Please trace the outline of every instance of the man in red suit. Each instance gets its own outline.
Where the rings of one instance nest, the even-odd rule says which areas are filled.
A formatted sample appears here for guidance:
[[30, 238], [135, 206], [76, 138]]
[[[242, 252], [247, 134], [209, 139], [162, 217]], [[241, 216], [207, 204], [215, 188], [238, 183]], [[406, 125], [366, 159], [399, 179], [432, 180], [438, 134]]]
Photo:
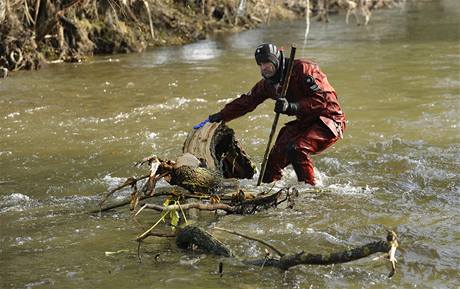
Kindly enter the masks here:
[[335, 91], [328, 81], [326, 76], [320, 69], [318, 65], [310, 61], [298, 59], [294, 60], [292, 73], [285, 98], [279, 98], [281, 91], [283, 78], [287, 70], [289, 59], [283, 57], [283, 53], [274, 44], [266, 43], [258, 46], [255, 52], [255, 59], [260, 68], [262, 79], [247, 93], [240, 96], [224, 106], [222, 110], [210, 116], [196, 128], [208, 121], [213, 122], [228, 122], [254, 110], [259, 104], [269, 98], [276, 100], [275, 107], [275, 112], [295, 117], [295, 120], [289, 122], [281, 129], [269, 156], [263, 182], [268, 183], [278, 180], [282, 177], [282, 169], [291, 163], [295, 171], [299, 182], [305, 182], [312, 185], [316, 185], [311, 155], [320, 153], [340, 139], [345, 128], [345, 116], [342, 111]]

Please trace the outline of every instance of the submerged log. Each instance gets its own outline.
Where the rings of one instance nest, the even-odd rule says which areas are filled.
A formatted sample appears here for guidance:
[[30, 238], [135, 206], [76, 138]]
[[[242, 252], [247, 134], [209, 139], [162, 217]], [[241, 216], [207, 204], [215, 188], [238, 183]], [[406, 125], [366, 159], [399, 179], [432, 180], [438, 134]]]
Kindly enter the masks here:
[[[252, 260], [242, 258], [242, 262], [247, 265], [252, 265], [265, 267], [269, 266], [278, 268], [282, 270], [287, 270], [294, 266], [303, 265], [327, 265], [345, 263], [364, 258], [376, 253], [384, 253], [389, 255], [389, 260], [391, 264], [391, 270], [388, 277], [392, 277], [395, 272], [395, 264], [396, 260], [394, 256], [397, 246], [398, 248], [397, 236], [395, 232], [389, 230], [386, 240], [382, 240], [373, 242], [347, 250], [323, 254], [314, 254], [302, 252], [291, 254], [285, 254], [280, 251], [271, 245], [262, 240], [221, 228], [214, 228], [238, 235], [247, 239], [259, 242], [268, 247], [278, 254], [279, 258], [267, 258]], [[196, 248], [215, 255], [229, 257], [233, 257], [231, 250], [209, 233], [199, 227], [193, 226], [187, 226], [178, 229], [175, 235], [177, 246], [182, 249], [192, 249]], [[153, 234], [160, 237], [171, 237], [173, 235]]]
[[388, 276], [390, 278], [395, 274], [396, 270], [395, 262], [396, 263], [395, 253], [398, 246], [397, 236], [394, 231], [389, 231], [385, 240], [375, 241], [361, 246], [346, 250], [327, 254], [306, 254], [302, 251], [298, 253], [285, 255], [278, 259], [274, 258], [267, 258], [256, 260], [247, 260], [243, 262], [249, 265], [266, 266], [270, 266], [279, 268], [283, 270], [287, 270], [292, 267], [300, 265], [327, 265], [345, 263], [364, 258], [376, 253], [384, 253], [387, 255], [391, 265], [391, 270]]
[[186, 227], [179, 229], [176, 238], [176, 245], [180, 248], [185, 249], [189, 249], [195, 246], [203, 251], [211, 253], [215, 255], [228, 257], [232, 256], [231, 250], [226, 247], [223, 243], [218, 240], [213, 236], [204, 230], [198, 227], [194, 226], [186, 226]]
[[285, 270], [298, 265], [327, 265], [345, 263], [364, 258], [373, 254], [381, 252], [382, 253], [388, 253], [392, 247], [389, 242], [382, 240], [380, 241], [372, 242], [352, 249], [336, 252], [325, 254], [316, 254], [300, 252], [283, 256], [279, 259], [274, 258], [246, 261], [244, 263], [259, 266], [263, 265], [276, 267]]

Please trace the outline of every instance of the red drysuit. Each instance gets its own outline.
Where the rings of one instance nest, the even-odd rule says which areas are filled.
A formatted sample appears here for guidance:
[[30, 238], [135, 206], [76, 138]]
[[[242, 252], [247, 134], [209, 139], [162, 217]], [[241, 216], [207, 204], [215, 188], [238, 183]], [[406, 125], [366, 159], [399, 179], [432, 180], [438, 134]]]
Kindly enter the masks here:
[[[321, 152], [336, 142], [342, 136], [342, 132], [345, 128], [345, 116], [340, 107], [335, 90], [329, 83], [326, 76], [315, 63], [304, 60], [295, 60], [286, 98], [289, 102], [298, 102], [298, 109], [295, 120], [289, 122], [281, 129], [269, 156], [263, 182], [267, 183], [280, 179], [282, 175], [281, 170], [291, 163], [297, 175], [298, 181], [303, 181], [315, 186], [313, 165], [310, 155]], [[275, 99], [280, 95], [282, 83], [274, 85], [263, 78], [247, 94], [243, 94], [239, 97], [226, 105], [220, 112], [224, 121], [228, 122], [254, 110], [257, 106], [268, 98]]]

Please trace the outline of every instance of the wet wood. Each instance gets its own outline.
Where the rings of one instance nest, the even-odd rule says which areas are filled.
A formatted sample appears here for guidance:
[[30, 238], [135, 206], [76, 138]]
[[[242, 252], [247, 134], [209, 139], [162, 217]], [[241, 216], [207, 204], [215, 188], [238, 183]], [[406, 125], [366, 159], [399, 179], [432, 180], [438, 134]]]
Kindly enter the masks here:
[[303, 265], [327, 265], [345, 263], [364, 258], [377, 253], [385, 253], [389, 258], [391, 269], [388, 277], [391, 278], [396, 273], [396, 260], [394, 255], [398, 246], [397, 236], [394, 231], [389, 231], [386, 240], [377, 241], [373, 242], [347, 250], [337, 252], [322, 254], [315, 254], [309, 253], [307, 254], [303, 251], [298, 253], [285, 255], [278, 259], [274, 258], [267, 258], [255, 260], [247, 260], [243, 262], [248, 265], [265, 266], [269, 266], [276, 267], [283, 270], [287, 270], [294, 266]]
[[242, 179], [246, 178], [251, 179], [256, 172], [255, 167], [250, 158], [237, 141], [233, 130], [222, 123], [207, 123], [201, 128], [190, 131], [184, 143], [183, 148], [183, 153], [191, 153], [199, 159], [203, 161], [207, 168], [220, 172], [224, 178], [235, 178]]
[[179, 229], [176, 238], [176, 244], [179, 248], [186, 249], [191, 249], [195, 247], [204, 251], [218, 256], [231, 257], [233, 253], [222, 242], [217, 239], [212, 235], [204, 230], [198, 227], [194, 226], [188, 226]]
[[[233, 130], [223, 124], [208, 124], [200, 129], [193, 129], [189, 134], [183, 146], [184, 155], [177, 157], [175, 161], [159, 159], [155, 154], [145, 158], [134, 165], [138, 167], [148, 166], [149, 170], [148, 174], [138, 178], [134, 177], [127, 178], [124, 183], [106, 193], [100, 201], [101, 208], [108, 198], [116, 192], [129, 186], [132, 188], [132, 196], [131, 207], [135, 209], [140, 196], [154, 196], [156, 184], [160, 179], [164, 179], [172, 185], [181, 187], [196, 195], [203, 196], [221, 196], [227, 193], [236, 193], [240, 192], [237, 178], [251, 178], [255, 172], [255, 168], [248, 156], [238, 143]], [[247, 212], [250, 207], [253, 213], [262, 204], [248, 203], [234, 209], [240, 213]], [[273, 195], [271, 200], [264, 200], [265, 205], [273, 205]], [[144, 184], [139, 183], [147, 178]]]
[[[302, 251], [298, 253], [290, 254], [285, 254], [280, 251], [268, 243], [258, 238], [251, 237], [234, 231], [221, 228], [214, 228], [234, 234], [250, 240], [256, 241], [265, 245], [277, 253], [280, 258], [272, 258], [268, 257], [260, 259], [251, 260], [244, 258], [238, 257], [244, 264], [263, 267], [275, 267], [283, 270], [287, 270], [293, 267], [301, 265], [327, 265], [345, 263], [361, 259], [377, 253], [381, 253], [390, 254], [391, 270], [388, 277], [392, 277], [395, 272], [395, 262], [394, 253], [398, 247], [397, 236], [393, 231], [388, 232], [387, 239], [368, 243], [351, 249], [330, 253], [319, 254], [317, 253], [306, 253]], [[199, 249], [205, 252], [219, 256], [232, 257], [233, 255], [230, 249], [223, 243], [206, 231], [196, 226], [187, 226], [183, 228], [178, 228], [175, 234], [176, 245], [182, 249], [192, 250]], [[161, 233], [155, 234], [150, 235], [165, 237], [171, 237], [174, 235]]]
[[186, 166], [182, 166], [177, 168], [173, 168], [171, 174], [171, 178], [169, 182], [172, 185], [177, 185], [182, 187], [186, 189], [191, 192], [199, 194], [222, 194], [222, 189], [223, 179], [221, 175], [214, 171], [210, 170], [206, 168]]
[[245, 261], [246, 264], [261, 266], [271, 266], [279, 268], [283, 270], [287, 270], [292, 267], [300, 265], [327, 265], [345, 263], [364, 258], [376, 253], [387, 253], [391, 250], [391, 245], [388, 241], [379, 241], [373, 242], [351, 249], [332, 253], [320, 254], [304, 253], [303, 251], [298, 253], [285, 255], [279, 259], [272, 258], [255, 260]]
[[[221, 210], [229, 214], [253, 214], [258, 211], [267, 209], [273, 207], [275, 207], [287, 200], [289, 195], [293, 191], [282, 189], [275, 193], [254, 197], [256, 196], [251, 195], [251, 199], [246, 199], [249, 194], [243, 192], [243, 191], [230, 195], [225, 195], [214, 200], [212, 196], [194, 196], [203, 200], [199, 202], [191, 202], [179, 205], [169, 205], [165, 206], [156, 204], [149, 203], [144, 205], [144, 208], [155, 210], [161, 212], [179, 211], [180, 210], [186, 211], [192, 209], [196, 209], [204, 211], [212, 211]], [[174, 196], [181, 198], [181, 197], [190, 198], [189, 196], [177, 194]], [[287, 196], [283, 200], [279, 200], [284, 192]], [[212, 202], [218, 200], [217, 204]]]
[[164, 206], [153, 204], [145, 204], [145, 208], [151, 209], [162, 212], [178, 211], [182, 209], [182, 210], [186, 211], [192, 209], [196, 209], [206, 211], [211, 211], [222, 210], [228, 213], [234, 213], [236, 209], [232, 206], [224, 203], [219, 203], [209, 204], [201, 202], [195, 202], [193, 203], [189, 203], [181, 205], [174, 205]]

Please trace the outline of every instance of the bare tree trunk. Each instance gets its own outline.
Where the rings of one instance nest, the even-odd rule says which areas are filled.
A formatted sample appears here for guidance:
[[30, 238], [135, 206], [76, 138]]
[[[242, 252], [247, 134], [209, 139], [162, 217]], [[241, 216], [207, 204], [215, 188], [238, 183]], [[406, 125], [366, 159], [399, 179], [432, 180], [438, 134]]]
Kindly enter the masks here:
[[11, 0], [5, 0], [5, 17], [8, 17], [11, 12], [10, 13], [10, 9], [9, 2]]
[[305, 16], [306, 24], [306, 28], [304, 38], [304, 47], [306, 46], [309, 32], [310, 30], [310, 12], [311, 14], [310, 7], [310, 0], [306, 0]]
[[153, 41], [155, 37], [154, 32], [153, 24], [152, 19], [150, 8], [148, 2], [145, 0], [143, 1], [145, 6], [146, 7], [149, 19], [149, 23], [150, 31], [152, 39]]
[[3, 0], [5, 1], [0, 1], [0, 22], [3, 22], [5, 18], [6, 14], [6, 12], [8, 0]]
[[328, 23], [328, 14], [329, 0], [319, 0], [319, 8], [318, 17], [318, 21], [323, 21], [326, 23]]
[[272, 0], [269, 6], [268, 10], [268, 14], [266, 20], [266, 24], [268, 25], [270, 23], [271, 17], [272, 6], [274, 6], [275, 2], [275, 0]]

